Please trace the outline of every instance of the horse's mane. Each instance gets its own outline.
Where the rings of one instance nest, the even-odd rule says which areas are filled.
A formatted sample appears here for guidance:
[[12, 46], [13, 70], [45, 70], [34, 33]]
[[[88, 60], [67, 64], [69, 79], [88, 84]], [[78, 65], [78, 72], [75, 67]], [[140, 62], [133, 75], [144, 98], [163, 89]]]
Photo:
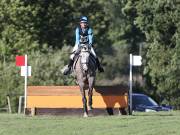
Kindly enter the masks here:
[[[95, 73], [97, 68], [95, 57], [94, 58], [93, 54], [90, 53], [90, 57], [89, 55], [90, 59], [89, 57], [89, 63], [88, 64], [91, 70], [92, 70], [92, 67]], [[77, 55], [76, 55], [74, 59], [73, 70], [73, 72], [76, 68], [77, 63], [80, 62], [80, 57], [81, 59], [80, 53]]]

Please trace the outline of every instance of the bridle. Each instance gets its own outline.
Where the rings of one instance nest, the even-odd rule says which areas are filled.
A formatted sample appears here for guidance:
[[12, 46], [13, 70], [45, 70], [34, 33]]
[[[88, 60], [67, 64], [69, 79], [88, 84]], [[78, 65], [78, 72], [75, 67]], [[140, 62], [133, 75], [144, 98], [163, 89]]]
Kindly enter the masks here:
[[81, 69], [85, 72], [89, 71], [88, 70], [88, 66], [90, 53], [90, 48], [88, 44], [81, 44], [80, 47], [80, 55]]

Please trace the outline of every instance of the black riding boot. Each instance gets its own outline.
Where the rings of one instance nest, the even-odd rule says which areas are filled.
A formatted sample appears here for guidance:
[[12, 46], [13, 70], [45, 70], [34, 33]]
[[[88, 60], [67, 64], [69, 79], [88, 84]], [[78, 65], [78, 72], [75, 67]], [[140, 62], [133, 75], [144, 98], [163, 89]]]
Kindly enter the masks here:
[[99, 72], [104, 72], [104, 70], [100, 63], [98, 58], [96, 58], [96, 62]]
[[68, 68], [66, 70], [65, 68], [64, 75], [66, 75], [70, 74], [71, 68], [73, 65], [74, 62], [71, 58], [69, 61]]

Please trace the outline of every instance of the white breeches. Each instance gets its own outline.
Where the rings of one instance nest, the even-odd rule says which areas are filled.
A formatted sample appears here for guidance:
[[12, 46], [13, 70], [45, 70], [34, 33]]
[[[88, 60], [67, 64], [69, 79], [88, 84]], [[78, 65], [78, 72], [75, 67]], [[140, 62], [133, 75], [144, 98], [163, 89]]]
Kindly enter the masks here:
[[[74, 51], [75, 52], [76, 52], [78, 48], [78, 44], [76, 44], [73, 49], [72, 52], [74, 53], [70, 55], [70, 59], [72, 59], [72, 61], [75, 55]], [[95, 57], [96, 58], [97, 57], [95, 52], [92, 46], [91, 48], [91, 52]]]

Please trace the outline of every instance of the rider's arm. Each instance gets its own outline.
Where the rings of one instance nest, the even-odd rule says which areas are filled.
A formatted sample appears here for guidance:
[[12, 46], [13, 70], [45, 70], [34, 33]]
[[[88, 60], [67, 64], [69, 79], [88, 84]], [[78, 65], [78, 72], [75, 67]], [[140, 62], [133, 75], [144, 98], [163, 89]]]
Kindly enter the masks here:
[[76, 28], [75, 32], [76, 38], [75, 44], [78, 45], [79, 45], [80, 41], [79, 42], [80, 37], [79, 32], [79, 28]]
[[91, 28], [89, 28], [88, 32], [89, 44], [90, 45], [92, 45], [93, 41], [93, 33]]

